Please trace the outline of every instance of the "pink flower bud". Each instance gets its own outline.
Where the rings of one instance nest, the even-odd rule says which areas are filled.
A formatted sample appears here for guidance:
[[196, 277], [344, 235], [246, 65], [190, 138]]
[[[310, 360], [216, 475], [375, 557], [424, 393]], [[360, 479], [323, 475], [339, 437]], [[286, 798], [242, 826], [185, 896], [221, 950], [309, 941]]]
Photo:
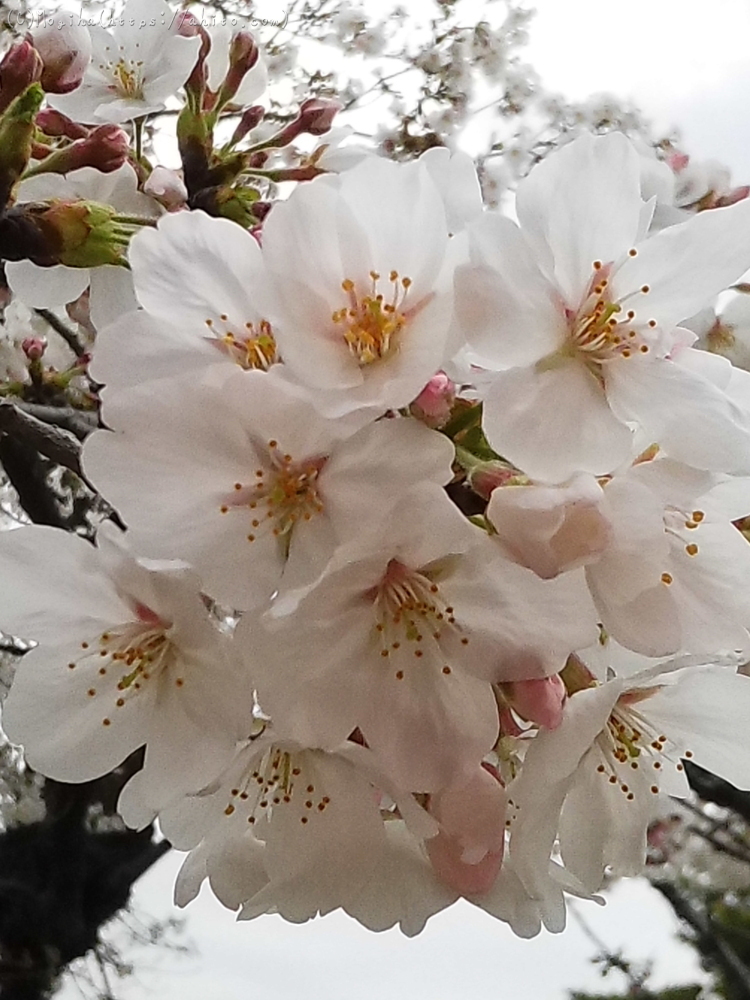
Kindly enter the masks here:
[[513, 682], [503, 688], [513, 708], [521, 717], [546, 729], [552, 730], [557, 728], [562, 721], [563, 708], [566, 698], [566, 691], [564, 683], [558, 675], [542, 679], [536, 679]]
[[43, 108], [36, 117], [36, 125], [45, 135], [53, 137], [64, 137], [75, 140], [86, 137], [89, 133], [90, 129], [77, 123], [62, 113], [53, 108]]
[[129, 137], [118, 125], [106, 124], [93, 129], [85, 138], [80, 139], [65, 147], [51, 152], [34, 171], [39, 172], [64, 174], [84, 167], [92, 167], [104, 173], [112, 172], [118, 169], [127, 161], [129, 154]]
[[503, 851], [490, 852], [480, 861], [475, 864], [469, 864], [461, 860], [461, 846], [458, 840], [441, 832], [426, 842], [426, 849], [435, 874], [447, 886], [462, 895], [475, 895], [487, 893], [492, 888], [502, 865]]
[[265, 109], [259, 105], [255, 105], [246, 109], [242, 115], [238, 124], [233, 134], [231, 141], [233, 145], [241, 141], [247, 134], [255, 129], [260, 124], [264, 117], [265, 113]]
[[429, 810], [440, 824], [440, 832], [425, 843], [426, 849], [436, 875], [447, 885], [459, 893], [467, 895], [485, 893], [492, 887], [501, 867], [503, 855], [506, 805], [506, 795], [499, 775], [494, 768], [480, 766], [474, 773], [463, 775], [451, 785], [430, 799]]
[[412, 404], [412, 413], [430, 426], [436, 428], [443, 426], [449, 419], [456, 396], [456, 386], [444, 372], [440, 371], [432, 378]]
[[31, 84], [40, 80], [42, 74], [43, 66], [41, 57], [28, 40], [17, 42], [6, 52], [0, 63], [0, 110], [4, 110], [15, 98], [28, 88]]
[[87, 161], [80, 166], [91, 166], [104, 173], [114, 172], [120, 168], [128, 159], [130, 147], [128, 134], [117, 125], [105, 124], [94, 129], [87, 138], [81, 140], [75, 144], [81, 151], [81, 158]]
[[248, 31], [239, 31], [232, 37], [229, 54], [229, 67], [225, 78], [219, 90], [217, 101], [218, 106], [222, 107], [231, 101], [238, 92], [245, 77], [256, 64], [260, 55], [258, 46], [253, 36]]
[[299, 114], [300, 132], [305, 132], [315, 136], [325, 135], [331, 128], [335, 117], [342, 108], [342, 104], [334, 100], [322, 98], [311, 98], [301, 105]]
[[488, 500], [495, 489], [508, 485], [513, 481], [517, 481], [518, 473], [517, 469], [505, 462], [498, 460], [485, 462], [478, 465], [469, 473], [469, 484], [476, 494]]
[[53, 24], [45, 25], [33, 33], [33, 42], [43, 62], [43, 70], [41, 78], [42, 87], [47, 93], [62, 94], [68, 93], [80, 85], [91, 60], [92, 52], [91, 38], [87, 28], [73, 24], [71, 18], [71, 24], [59, 19]]
[[334, 118], [343, 105], [335, 101], [322, 98], [311, 98], [304, 102], [301, 106], [297, 117], [282, 129], [267, 145], [280, 148], [289, 144], [300, 135], [307, 133], [316, 136], [325, 135], [330, 129]]
[[689, 163], [690, 157], [682, 152], [676, 150], [667, 156], [666, 161], [669, 166], [675, 173], [679, 173], [687, 167]]
[[47, 342], [45, 338], [41, 337], [30, 337], [23, 340], [22, 345], [22, 349], [27, 358], [31, 361], [39, 361], [43, 357], [47, 347]]
[[157, 200], [170, 212], [185, 207], [188, 197], [188, 191], [180, 175], [175, 171], [162, 166], [156, 166], [146, 181], [143, 188], [144, 192]]
[[195, 37], [201, 33], [201, 25], [199, 20], [193, 15], [187, 12], [183, 11], [177, 14], [174, 21], [173, 28], [176, 34], [182, 37]]

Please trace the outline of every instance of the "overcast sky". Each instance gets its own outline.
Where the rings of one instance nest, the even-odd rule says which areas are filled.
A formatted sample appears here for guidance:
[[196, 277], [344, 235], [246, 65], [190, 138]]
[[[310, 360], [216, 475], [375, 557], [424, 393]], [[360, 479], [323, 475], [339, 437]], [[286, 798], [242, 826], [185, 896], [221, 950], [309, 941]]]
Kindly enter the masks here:
[[[340, 914], [302, 926], [287, 925], [273, 916], [238, 925], [206, 892], [187, 911], [187, 937], [197, 946], [194, 954], [185, 958], [149, 949], [136, 953], [137, 977], [121, 990], [127, 1000], [247, 1000], [258, 997], [269, 1000], [413, 1000], [565, 1000], [571, 988], [603, 988], [588, 960], [595, 949], [574, 921], [562, 937], [542, 936], [531, 942], [517, 941], [504, 926], [469, 906], [456, 907], [434, 919], [419, 938], [409, 941], [396, 932], [374, 936]], [[684, 149], [698, 158], [717, 158], [731, 167], [735, 183], [750, 181], [750, 59], [750, 1], [742, 0], [584, 0], [537, 0], [529, 55], [547, 86], [576, 99], [604, 90], [634, 99], [661, 129], [682, 128]], [[675, 940], [676, 923], [669, 908], [643, 882], [623, 881], [604, 910], [589, 904], [581, 907], [597, 933], [614, 949], [623, 948], [630, 959], [656, 958], [655, 986], [687, 981], [698, 972], [694, 954]], [[167, 915], [178, 858], [168, 857], [141, 882], [136, 894], [138, 907], [154, 915]], [[60, 996], [72, 1000], [80, 995], [71, 985]]]

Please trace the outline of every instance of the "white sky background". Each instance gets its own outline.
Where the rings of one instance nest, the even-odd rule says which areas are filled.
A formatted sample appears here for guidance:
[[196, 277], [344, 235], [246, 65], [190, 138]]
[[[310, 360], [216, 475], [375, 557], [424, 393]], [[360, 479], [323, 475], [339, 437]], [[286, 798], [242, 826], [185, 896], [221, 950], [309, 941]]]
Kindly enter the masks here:
[[[570, 989], [602, 990], [621, 987], [620, 976], [602, 982], [588, 960], [596, 950], [574, 921], [562, 936], [543, 935], [529, 943], [515, 939], [506, 927], [468, 905], [455, 907], [433, 919], [419, 938], [409, 941], [395, 931], [375, 936], [340, 914], [297, 927], [271, 916], [241, 925], [205, 892], [187, 910], [186, 942], [195, 944], [196, 953], [184, 958], [156, 949], [141, 949], [133, 955], [137, 976], [117, 990], [125, 1000], [301, 1000], [506, 1000], [566, 1000]], [[528, 56], [546, 86], [576, 100], [604, 90], [635, 101], [663, 132], [680, 127], [685, 151], [698, 158], [716, 158], [730, 166], [735, 184], [750, 182], [750, 0], [537, 0]], [[581, 908], [594, 930], [612, 948], [635, 960], [655, 959], [654, 988], [700, 976], [694, 953], [675, 939], [677, 924], [668, 906], [644, 882], [622, 881], [604, 910], [586, 903]], [[171, 855], [143, 879], [136, 892], [137, 907], [155, 916], [167, 916], [178, 858]], [[81, 994], [70, 984], [60, 995], [63, 1000], [75, 1000]]]

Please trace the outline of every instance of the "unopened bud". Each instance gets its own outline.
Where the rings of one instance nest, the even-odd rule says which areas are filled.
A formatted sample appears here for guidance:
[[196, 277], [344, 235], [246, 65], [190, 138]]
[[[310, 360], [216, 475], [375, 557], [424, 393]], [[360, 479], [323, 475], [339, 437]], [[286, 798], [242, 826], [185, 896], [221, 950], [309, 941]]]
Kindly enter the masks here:
[[30, 159], [35, 129], [34, 120], [44, 98], [44, 94], [39, 84], [34, 83], [15, 99], [0, 117], [0, 208], [6, 206], [11, 197], [16, 183], [26, 169]]
[[188, 199], [188, 191], [180, 175], [175, 171], [162, 166], [157, 166], [150, 174], [143, 187], [144, 192], [154, 198], [168, 210], [172, 211], [184, 207]]
[[689, 155], [677, 150], [675, 150], [667, 156], [666, 161], [669, 166], [675, 173], [679, 173], [687, 167], [690, 159]]
[[36, 124], [38, 129], [46, 135], [54, 138], [65, 137], [74, 140], [86, 137], [91, 132], [89, 128], [81, 125], [55, 109], [49, 108], [44, 108], [36, 115]]
[[230, 145], [234, 145], [240, 142], [247, 134], [255, 129], [260, 124], [264, 117], [265, 113], [265, 109], [259, 105], [254, 105], [244, 111], [230, 141]]
[[305, 132], [314, 136], [321, 136], [330, 131], [335, 117], [343, 106], [338, 101], [322, 98], [311, 98], [301, 105], [299, 114], [300, 132]]
[[118, 223], [115, 209], [108, 205], [81, 200], [75, 201], [59, 201], [47, 203], [34, 203], [16, 206], [15, 211], [23, 214], [27, 226], [35, 229], [37, 245], [44, 247], [46, 263], [58, 263], [73, 267], [94, 267], [106, 264], [120, 265], [124, 263], [129, 236], [122, 225]]
[[238, 31], [231, 40], [229, 55], [229, 67], [225, 78], [219, 89], [215, 107], [219, 109], [230, 103], [239, 90], [244, 78], [257, 63], [260, 55], [258, 46], [252, 34], [246, 31]]
[[321, 136], [330, 130], [334, 117], [341, 110], [342, 105], [335, 101], [322, 98], [311, 98], [304, 102], [301, 106], [297, 117], [265, 144], [269, 147], [279, 148], [287, 145], [299, 136], [306, 133], [316, 136]]
[[563, 708], [567, 695], [565, 685], [558, 675], [546, 678], [518, 681], [503, 685], [504, 692], [511, 706], [522, 718], [548, 730], [557, 729], [562, 722]]
[[92, 52], [91, 38], [88, 29], [81, 25], [74, 25], [72, 16], [67, 24], [63, 19], [42, 27], [33, 33], [33, 42], [43, 62], [43, 71], [41, 77], [42, 88], [48, 93], [59, 94], [68, 93], [80, 86], [86, 70], [91, 62]]
[[118, 125], [106, 124], [92, 130], [89, 135], [49, 154], [38, 166], [27, 172], [27, 176], [43, 173], [65, 174], [71, 171], [85, 167], [92, 167], [104, 173], [109, 173], [119, 169], [127, 161], [129, 154], [129, 137]]
[[270, 154], [265, 149], [252, 154], [247, 161], [247, 168], [253, 170], [259, 170], [264, 168], [269, 159]]
[[273, 202], [259, 200], [253, 204], [253, 214], [259, 223], [265, 219], [273, 207]]
[[39, 361], [43, 357], [48, 345], [45, 337], [29, 337], [24, 339], [21, 346], [24, 354], [31, 361]]
[[488, 500], [495, 489], [501, 487], [520, 483], [518, 469], [500, 459], [484, 462], [480, 462], [469, 472], [468, 481], [473, 491], [486, 500]]
[[200, 37], [200, 45], [196, 61], [190, 74], [184, 85], [190, 108], [196, 114], [202, 109], [206, 93], [207, 75], [206, 61], [212, 46], [211, 37], [194, 16], [182, 11], [177, 17], [177, 34], [186, 37]]
[[449, 420], [456, 396], [456, 384], [441, 370], [428, 383], [411, 405], [411, 410], [414, 415], [432, 428], [440, 428]]
[[14, 99], [24, 92], [30, 85], [40, 80], [43, 68], [42, 58], [28, 40], [23, 40], [15, 43], [5, 54], [0, 63], [0, 111], [4, 111]]
[[428, 811], [439, 822], [439, 833], [425, 842], [427, 853], [436, 875], [445, 884], [461, 894], [471, 895], [489, 892], [497, 877], [503, 860], [507, 801], [501, 778], [496, 769], [482, 766], [473, 773], [465, 773], [456, 781], [429, 798]]
[[177, 14], [174, 21], [173, 29], [177, 35], [184, 37], [195, 37], [201, 33], [201, 23], [193, 14], [183, 11]]

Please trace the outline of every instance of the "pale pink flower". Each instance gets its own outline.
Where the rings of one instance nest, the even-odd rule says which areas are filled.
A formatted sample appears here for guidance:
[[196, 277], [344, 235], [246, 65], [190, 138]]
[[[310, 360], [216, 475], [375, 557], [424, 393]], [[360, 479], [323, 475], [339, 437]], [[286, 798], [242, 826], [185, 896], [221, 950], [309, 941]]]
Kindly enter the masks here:
[[237, 636], [252, 663], [260, 703], [278, 724], [308, 744], [325, 745], [341, 742], [358, 728], [395, 782], [410, 791], [439, 791], [464, 772], [474, 770], [492, 748], [498, 734], [497, 706], [490, 682], [548, 675], [561, 669], [568, 654], [596, 633], [595, 615], [580, 577], [546, 581], [502, 558], [482, 532], [468, 523], [438, 487], [425, 485], [409, 493], [376, 532], [340, 549], [315, 585], [276, 600], [265, 620], [243, 619]]
[[471, 263], [459, 266], [456, 275], [457, 312], [478, 364], [497, 373], [485, 400], [484, 429], [494, 449], [534, 479], [561, 482], [578, 472], [609, 474], [632, 455], [634, 424], [672, 457], [711, 470], [741, 473], [750, 471], [750, 417], [746, 406], [737, 405], [714, 379], [708, 366], [685, 355], [670, 356], [686, 335], [675, 329], [750, 266], [750, 202], [698, 214], [685, 222], [646, 236], [654, 205], [641, 200], [639, 155], [624, 136], [616, 133], [601, 137], [582, 136], [538, 165], [518, 188], [517, 209], [520, 226], [489, 212], [470, 225]]
[[315, 393], [316, 405], [333, 416], [366, 407], [382, 411], [408, 405], [442, 366], [453, 308], [449, 276], [444, 268], [450, 242], [441, 195], [422, 161], [404, 165], [370, 156], [338, 177], [321, 177], [297, 187], [287, 201], [276, 204], [263, 226], [263, 257], [274, 281], [275, 302], [271, 318], [282, 356], [295, 377]]
[[98, 431], [85, 443], [84, 460], [87, 474], [122, 513], [137, 544], [152, 556], [188, 558], [203, 576], [207, 590], [223, 604], [242, 610], [266, 603], [276, 589], [303, 585], [320, 573], [338, 545], [356, 541], [365, 527], [376, 527], [407, 489], [424, 480], [442, 485], [451, 479], [452, 443], [412, 418], [387, 419], [367, 425], [326, 419], [274, 370], [241, 372], [229, 366], [229, 376], [215, 384], [200, 385], [186, 379], [162, 380], [158, 397], [151, 390], [105, 393], [104, 419], [116, 432]]
[[505, 840], [506, 795], [498, 774], [486, 766], [480, 766], [470, 773], [461, 775], [449, 786], [430, 798], [429, 810], [441, 825], [438, 834], [425, 842], [427, 853], [438, 877], [448, 886], [463, 895], [474, 895], [488, 892], [496, 880], [502, 863]]
[[225, 763], [241, 730], [242, 712], [252, 711], [252, 681], [235, 667], [228, 640], [212, 620], [201, 597], [199, 581], [184, 563], [158, 563], [135, 558], [125, 549], [118, 531], [100, 529], [97, 549], [83, 539], [56, 529], [32, 526], [0, 535], [0, 561], [2, 565], [2, 629], [39, 643], [22, 661], [3, 709], [3, 727], [11, 740], [23, 745], [31, 767], [59, 781], [82, 782], [107, 774], [138, 748], [146, 745], [145, 769], [138, 778], [140, 794], [132, 810], [124, 810], [125, 819], [137, 825], [150, 822], [158, 806], [202, 785]]
[[679, 661], [640, 672], [625, 680], [617, 678], [580, 690], [567, 700], [562, 724], [556, 730], [540, 732], [529, 744], [520, 776], [508, 790], [516, 811], [512, 816], [510, 850], [517, 873], [533, 897], [557, 835], [564, 865], [587, 889], [597, 890], [608, 867], [616, 875], [639, 875], [645, 861], [646, 835], [654, 798], [660, 791], [683, 797], [690, 792], [681, 758], [690, 759], [741, 788], [750, 787], [747, 720], [750, 709], [750, 679], [736, 673], [728, 666], [680, 667]]
[[81, 84], [71, 93], [56, 95], [49, 99], [50, 104], [76, 121], [94, 124], [104, 122], [120, 123], [139, 118], [164, 108], [168, 100], [188, 78], [198, 57], [201, 39], [184, 37], [179, 34], [179, 19], [163, 0], [128, 0], [120, 17], [116, 19], [112, 32], [98, 25], [91, 25], [92, 57]]
[[164, 215], [156, 228], [147, 228], [133, 238], [129, 253], [137, 310], [129, 312], [102, 333], [97, 342], [92, 371], [99, 380], [113, 388], [130, 388], [152, 380], [184, 374], [196, 376], [215, 364], [230, 372], [234, 366], [247, 370], [267, 370], [279, 362], [277, 345], [269, 318], [268, 276], [257, 241], [237, 224], [225, 219], [214, 219], [199, 211]]

